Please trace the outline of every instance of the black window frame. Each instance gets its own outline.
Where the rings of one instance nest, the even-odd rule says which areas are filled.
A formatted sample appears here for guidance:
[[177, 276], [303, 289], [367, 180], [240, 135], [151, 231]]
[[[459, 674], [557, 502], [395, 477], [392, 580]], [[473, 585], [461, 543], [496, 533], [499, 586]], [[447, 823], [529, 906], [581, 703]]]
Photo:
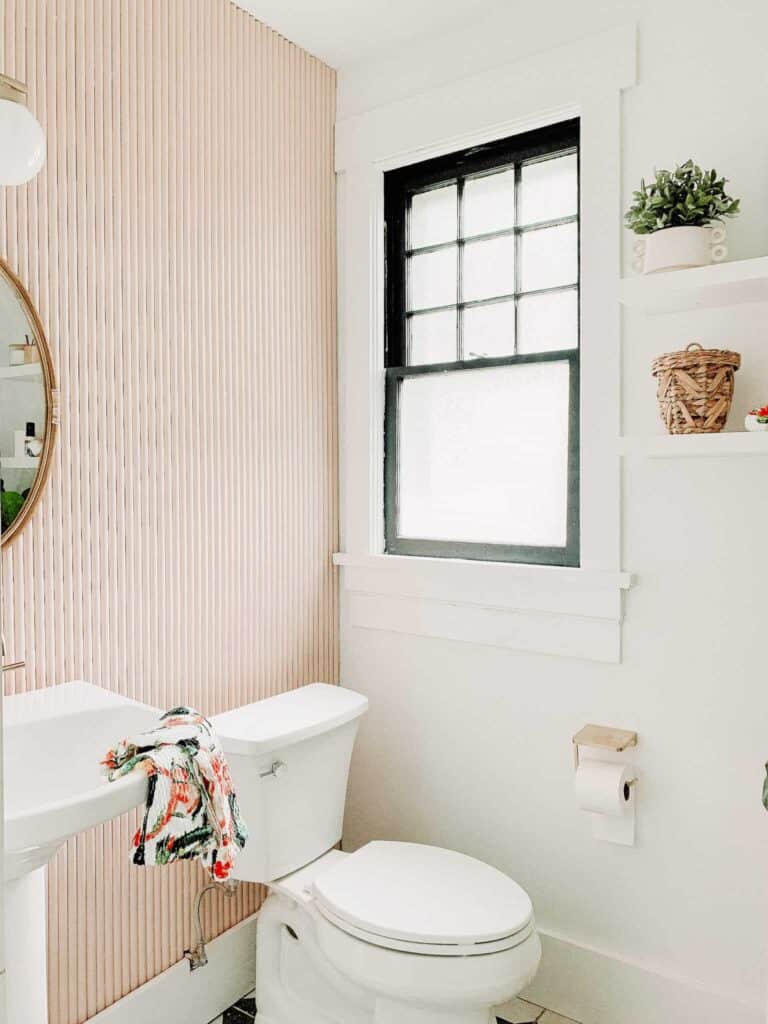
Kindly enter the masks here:
[[[522, 162], [574, 151], [579, 164], [579, 119], [575, 119], [391, 171], [384, 174], [385, 254], [385, 342], [384, 511], [386, 552], [391, 554], [564, 566], [580, 566], [580, 411], [580, 247], [577, 239], [579, 265], [575, 287], [579, 312], [577, 347], [570, 349], [487, 358], [462, 359], [462, 313], [465, 308], [492, 303], [501, 297], [464, 303], [460, 289], [454, 306], [457, 310], [457, 361], [408, 365], [407, 346], [409, 312], [406, 299], [407, 262], [412, 251], [431, 251], [445, 246], [427, 246], [417, 250], [408, 250], [407, 218], [412, 196], [429, 188], [457, 183], [457, 217], [460, 228], [463, 184], [467, 177], [515, 166], [515, 197], [517, 202]], [[402, 537], [397, 532], [399, 506], [398, 491], [399, 393], [402, 380], [419, 375], [545, 362], [567, 362], [569, 366], [569, 416], [566, 544], [556, 547], [441, 540]], [[491, 232], [470, 240], [515, 235], [515, 292], [503, 298], [513, 299], [516, 319], [520, 295], [574, 290], [572, 285], [522, 292], [519, 286], [521, 234], [531, 229], [575, 222], [580, 233], [579, 208], [575, 217], [570, 217]], [[468, 239], [458, 238], [456, 244], [461, 249]]]

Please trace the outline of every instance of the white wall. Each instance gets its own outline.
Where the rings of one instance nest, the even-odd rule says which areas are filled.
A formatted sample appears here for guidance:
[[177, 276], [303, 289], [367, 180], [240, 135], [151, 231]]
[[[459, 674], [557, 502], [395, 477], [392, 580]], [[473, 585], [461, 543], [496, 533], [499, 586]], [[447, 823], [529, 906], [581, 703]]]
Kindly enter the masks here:
[[[342, 621], [342, 679], [372, 699], [355, 757], [346, 833], [350, 848], [378, 836], [445, 844], [486, 859], [513, 875], [531, 893], [543, 931], [566, 941], [550, 944], [535, 995], [556, 1008], [597, 1024], [631, 1024], [691, 1007], [680, 1019], [753, 1023], [764, 1020], [768, 907], [768, 817], [759, 805], [764, 760], [768, 757], [768, 687], [765, 683], [768, 459], [628, 461], [623, 472], [623, 567], [639, 576], [627, 599], [623, 662], [619, 666], [522, 654], [479, 645], [354, 628]], [[445, 37], [383, 63], [341, 71], [339, 97], [341, 118], [635, 17], [639, 26], [639, 79], [623, 99], [624, 198], [643, 174], [690, 156], [725, 173], [743, 202], [743, 216], [729, 227], [732, 258], [768, 254], [768, 6], [761, 0], [744, 0], [729, 7], [657, 0], [642, 5], [620, 2], [534, 6], [521, 21], [519, 4], [463, 34]], [[731, 428], [752, 404], [768, 401], [768, 306], [756, 306], [652, 319], [626, 314], [622, 341], [624, 432], [634, 434], [659, 431], [650, 366], [652, 356], [696, 339], [743, 352]], [[586, 819], [573, 807], [570, 737], [587, 720], [636, 729], [640, 732], [637, 847], [626, 849], [594, 842]]]

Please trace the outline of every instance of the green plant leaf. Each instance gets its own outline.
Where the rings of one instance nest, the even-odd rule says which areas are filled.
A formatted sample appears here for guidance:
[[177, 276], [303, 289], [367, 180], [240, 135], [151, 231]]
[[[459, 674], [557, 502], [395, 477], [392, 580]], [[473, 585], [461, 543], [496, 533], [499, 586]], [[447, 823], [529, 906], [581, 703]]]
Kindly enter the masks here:
[[715, 169], [705, 171], [690, 158], [670, 171], [662, 168], [656, 171], [654, 180], [649, 183], [641, 179], [640, 188], [632, 193], [632, 202], [625, 214], [625, 224], [637, 234], [645, 234], [675, 226], [704, 226], [722, 218], [735, 216], [740, 210], [740, 201], [728, 195], [725, 190], [727, 179], [719, 178]]

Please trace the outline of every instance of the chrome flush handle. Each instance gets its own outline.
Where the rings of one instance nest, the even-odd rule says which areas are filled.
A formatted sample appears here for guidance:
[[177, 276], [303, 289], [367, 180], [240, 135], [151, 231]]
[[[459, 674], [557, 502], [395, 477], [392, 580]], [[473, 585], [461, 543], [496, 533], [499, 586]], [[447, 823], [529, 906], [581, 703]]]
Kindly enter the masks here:
[[272, 763], [269, 769], [266, 770], [259, 773], [259, 777], [262, 778], [274, 777], [276, 778], [283, 774], [287, 770], [287, 766], [284, 762], [277, 760]]

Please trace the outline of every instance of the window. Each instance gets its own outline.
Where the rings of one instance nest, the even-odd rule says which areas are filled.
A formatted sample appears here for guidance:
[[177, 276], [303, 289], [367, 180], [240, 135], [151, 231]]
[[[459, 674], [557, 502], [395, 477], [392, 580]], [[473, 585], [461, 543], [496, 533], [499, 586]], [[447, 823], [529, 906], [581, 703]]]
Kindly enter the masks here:
[[578, 121], [569, 122], [389, 172], [385, 176], [386, 294], [385, 515], [386, 546], [389, 553], [565, 565], [579, 565], [579, 378]]

